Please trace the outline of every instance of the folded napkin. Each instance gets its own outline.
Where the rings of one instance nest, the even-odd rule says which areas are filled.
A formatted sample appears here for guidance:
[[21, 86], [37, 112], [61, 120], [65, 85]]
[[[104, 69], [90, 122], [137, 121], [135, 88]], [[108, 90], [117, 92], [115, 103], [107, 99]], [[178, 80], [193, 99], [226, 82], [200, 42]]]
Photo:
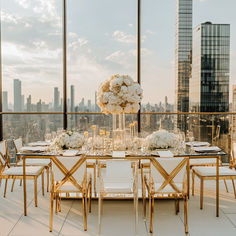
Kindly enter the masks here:
[[29, 146], [25, 146], [21, 148], [20, 151], [21, 152], [27, 153], [25, 152], [32, 153], [37, 153], [46, 152], [48, 149], [48, 147], [39, 146], [35, 147]]
[[49, 146], [51, 143], [44, 141], [39, 141], [37, 142], [32, 142], [27, 145], [31, 146]]
[[208, 146], [211, 145], [207, 142], [193, 141], [195, 142], [186, 142], [186, 145], [196, 147], [204, 146]]
[[81, 151], [75, 150], [67, 150], [61, 155], [66, 156], [74, 156], [82, 154]]
[[173, 157], [174, 156], [172, 152], [168, 150], [166, 151], [157, 151], [160, 157]]
[[117, 158], [125, 158], [126, 154], [125, 151], [113, 151], [112, 153], [112, 157]]
[[218, 147], [216, 146], [213, 146], [209, 147], [196, 147], [193, 149], [197, 152], [203, 153], [202, 152], [210, 153], [214, 152], [213, 153], [221, 151], [222, 150]]

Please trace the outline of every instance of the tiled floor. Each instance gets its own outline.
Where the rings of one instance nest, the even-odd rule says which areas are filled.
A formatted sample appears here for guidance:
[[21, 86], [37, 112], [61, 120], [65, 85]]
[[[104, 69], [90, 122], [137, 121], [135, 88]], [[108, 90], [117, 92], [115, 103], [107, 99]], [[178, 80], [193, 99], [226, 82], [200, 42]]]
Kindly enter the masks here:
[[[19, 186], [19, 182], [16, 182], [14, 192], [10, 192], [10, 182], [8, 186], [7, 198], [3, 198], [3, 193], [4, 181], [2, 181], [0, 192], [0, 236], [10, 235], [14, 236], [53, 235], [59, 235], [68, 236], [72, 235], [87, 236], [92, 236], [97, 235], [97, 207], [98, 205], [96, 199], [92, 203], [92, 213], [88, 213], [88, 232], [83, 232], [82, 206], [80, 200], [63, 200], [62, 205], [62, 212], [57, 215], [54, 214], [53, 227], [53, 232], [49, 234], [49, 196], [48, 192], [43, 198], [39, 190], [38, 197], [38, 207], [34, 207], [33, 188], [33, 184], [28, 181], [28, 216], [23, 216], [23, 194], [22, 187]], [[220, 184], [221, 193], [220, 198], [220, 218], [215, 217], [215, 182], [206, 182], [205, 188], [204, 209], [199, 210], [199, 185], [197, 181], [196, 186], [196, 195], [189, 200], [189, 235], [194, 236], [208, 236], [212, 235], [217, 236], [236, 236], [236, 200], [233, 195], [230, 181], [228, 184], [231, 193], [226, 193], [223, 183]], [[134, 214], [132, 201], [124, 200], [108, 200], [104, 202], [104, 209], [102, 221], [102, 236], [126, 236], [134, 235]], [[173, 236], [184, 235], [183, 212], [182, 201], [180, 204], [180, 213], [176, 216], [174, 210], [174, 201], [159, 200], [155, 202], [154, 227], [154, 233], [151, 235], [164, 236]], [[138, 232], [140, 236], [148, 235], [148, 219], [146, 223], [142, 218], [142, 203], [140, 200], [139, 205], [139, 223]]]

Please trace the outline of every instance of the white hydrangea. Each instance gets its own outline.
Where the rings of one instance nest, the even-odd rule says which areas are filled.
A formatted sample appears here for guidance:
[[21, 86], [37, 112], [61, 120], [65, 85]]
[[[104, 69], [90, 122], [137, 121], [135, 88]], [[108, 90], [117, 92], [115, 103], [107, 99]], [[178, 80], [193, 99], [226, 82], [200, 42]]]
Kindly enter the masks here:
[[110, 79], [102, 83], [99, 87], [98, 93], [98, 97], [97, 101], [99, 106], [104, 113], [137, 113], [140, 108], [139, 104], [142, 99], [142, 95], [143, 91], [141, 87], [138, 83], [133, 81], [131, 77], [127, 75], [113, 75]]
[[155, 132], [154, 132], [150, 135], [146, 137], [145, 141], [146, 145], [149, 149], [153, 149], [164, 148], [174, 147], [177, 139], [177, 137], [175, 134], [171, 133], [166, 130], [160, 130]]
[[56, 146], [63, 149], [74, 148], [78, 148], [82, 147], [82, 146], [84, 142], [84, 136], [78, 133], [79, 132], [71, 131], [64, 131], [64, 132], [57, 136], [54, 142]]

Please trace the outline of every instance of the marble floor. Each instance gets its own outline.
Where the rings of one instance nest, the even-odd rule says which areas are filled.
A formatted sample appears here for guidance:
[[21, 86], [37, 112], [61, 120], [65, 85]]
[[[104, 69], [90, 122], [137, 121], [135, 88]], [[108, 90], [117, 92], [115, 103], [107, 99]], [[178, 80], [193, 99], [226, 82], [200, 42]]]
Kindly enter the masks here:
[[[38, 194], [38, 207], [34, 207], [33, 184], [30, 180], [27, 184], [28, 188], [28, 216], [23, 216], [23, 192], [18, 180], [12, 193], [10, 190], [10, 181], [9, 181], [7, 194], [6, 198], [3, 198], [4, 179], [0, 188], [0, 236], [12, 235], [10, 236], [55, 235], [68, 236], [72, 235], [87, 236], [93, 236], [97, 235], [97, 220], [98, 204], [97, 200], [93, 200], [92, 205], [92, 213], [88, 213], [88, 232], [83, 231], [82, 207], [81, 200], [63, 200], [62, 205], [62, 211], [56, 215], [54, 213], [53, 228], [53, 232], [49, 233], [49, 192], [43, 198], [40, 188]], [[189, 235], [194, 236], [208, 236], [212, 235], [217, 236], [236, 236], [236, 200], [234, 197], [231, 182], [228, 181], [229, 193], [227, 193], [223, 183], [220, 184], [220, 215], [217, 219], [215, 215], [215, 181], [207, 181], [205, 187], [204, 207], [202, 211], [199, 208], [199, 182], [196, 182], [196, 192], [195, 197], [191, 196], [189, 202]], [[104, 211], [102, 221], [102, 236], [126, 236], [134, 235], [134, 219], [133, 202], [129, 200], [105, 200], [103, 207]], [[170, 200], [155, 200], [154, 227], [154, 232], [150, 235], [167, 236], [172, 236], [185, 235], [184, 231], [183, 216], [183, 202], [180, 203], [180, 211], [179, 215], [175, 215], [174, 208], [174, 202]], [[149, 222], [142, 219], [142, 202], [139, 200], [139, 212], [138, 233], [142, 236], [149, 235], [148, 230]]]

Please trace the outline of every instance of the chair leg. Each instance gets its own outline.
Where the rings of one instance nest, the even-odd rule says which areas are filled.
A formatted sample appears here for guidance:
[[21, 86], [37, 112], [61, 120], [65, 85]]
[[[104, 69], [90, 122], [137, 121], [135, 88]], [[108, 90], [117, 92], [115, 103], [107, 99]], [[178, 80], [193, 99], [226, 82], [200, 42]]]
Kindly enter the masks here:
[[203, 191], [204, 187], [204, 181], [202, 177], [200, 180], [200, 209], [203, 209], [203, 193], [204, 189]]
[[229, 192], [228, 189], [227, 184], [225, 179], [224, 178], [224, 182], [227, 194]]
[[47, 192], [49, 192], [49, 167], [46, 168], [47, 176]]
[[5, 183], [4, 194], [4, 199], [6, 196], [7, 185], [8, 179], [5, 179]]
[[53, 194], [51, 191], [50, 196], [50, 214], [49, 227], [49, 231], [52, 232], [53, 226]]
[[146, 193], [145, 184], [143, 172], [143, 168], [141, 166], [141, 172], [142, 186], [142, 191], [143, 205], [143, 219], [146, 219]]
[[101, 215], [102, 211], [102, 197], [100, 193], [99, 195], [99, 197], [98, 202], [99, 200], [98, 205], [98, 236], [102, 235], [101, 234], [101, 217], [102, 213]]
[[149, 198], [149, 217], [150, 221], [149, 232], [152, 233], [153, 231], [153, 224], [154, 210], [154, 196], [151, 195]]
[[235, 197], [236, 199], [236, 191], [235, 186], [234, 179], [232, 179], [232, 183]]
[[89, 186], [89, 211], [91, 214], [91, 205], [92, 191], [92, 178], [91, 176], [89, 183], [90, 181]]
[[179, 212], [179, 200], [177, 199], [175, 199], [175, 212], [177, 216]]
[[15, 182], [15, 178], [13, 178], [11, 190], [12, 193], [13, 191]]
[[82, 201], [83, 209], [83, 215], [84, 227], [84, 231], [87, 231], [87, 198], [86, 193], [83, 193]]
[[134, 206], [135, 220], [135, 235], [138, 235], [138, 196], [135, 195], [134, 198]]
[[192, 173], [192, 196], [194, 196], [194, 192], [195, 182], [194, 184], [195, 178], [195, 174], [193, 170]]
[[42, 179], [42, 194], [44, 197], [44, 169], [41, 175]]
[[55, 193], [55, 214], [59, 213], [58, 212], [58, 195], [59, 194]]
[[185, 233], [188, 233], [188, 198], [187, 195], [184, 199], [184, 217], [185, 229]]
[[96, 164], [94, 167], [94, 177], [93, 175], [94, 179], [94, 196], [96, 197], [97, 196], [96, 189]]
[[20, 179], [20, 186], [22, 186], [22, 179]]
[[34, 177], [34, 188], [35, 202], [35, 207], [37, 207], [37, 177]]

